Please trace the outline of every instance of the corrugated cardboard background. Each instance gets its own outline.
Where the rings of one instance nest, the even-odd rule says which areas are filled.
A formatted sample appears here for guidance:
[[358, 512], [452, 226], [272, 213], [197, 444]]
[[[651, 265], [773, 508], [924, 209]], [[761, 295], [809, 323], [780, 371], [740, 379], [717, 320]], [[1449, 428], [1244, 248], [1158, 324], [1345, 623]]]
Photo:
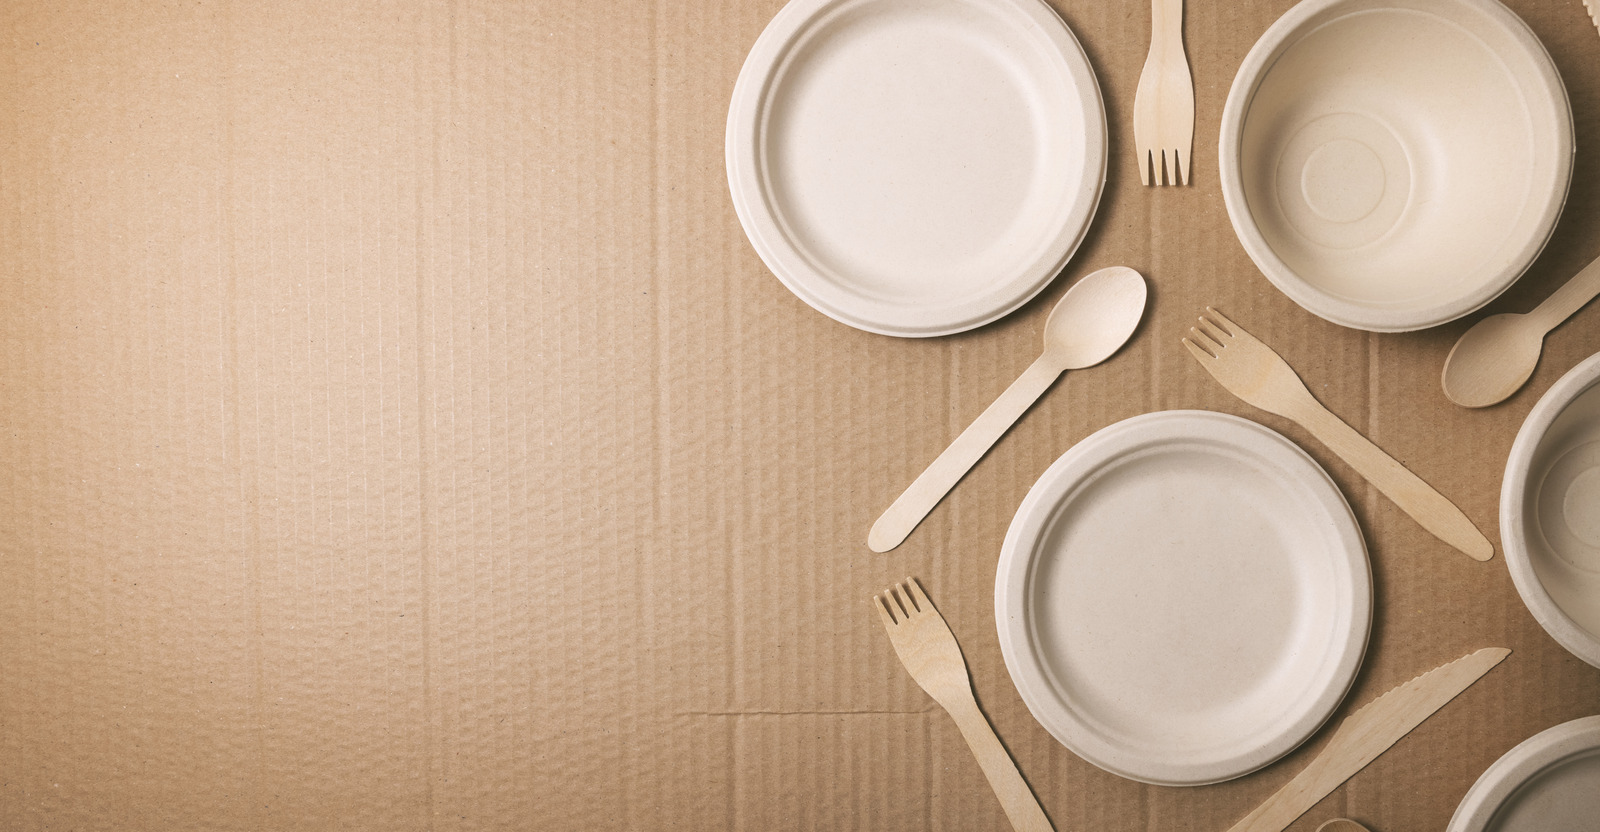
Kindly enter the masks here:
[[[1253, 417], [1304, 444], [1346, 490], [1370, 539], [1378, 602], [1371, 654], [1343, 713], [1415, 674], [1483, 645], [1511, 646], [1513, 657], [1300, 821], [1299, 830], [1345, 812], [1384, 832], [1441, 829], [1465, 789], [1496, 756], [1537, 730], [1600, 710], [1600, 675], [1546, 638], [1516, 597], [1501, 558], [1477, 565], [1435, 541], [1295, 426], [1240, 405], [1194, 367], [1176, 339], [1204, 303], [1216, 304], [1283, 352], [1322, 400], [1452, 498], [1494, 539], [1500, 470], [1518, 424], [1544, 388], [1600, 345], [1600, 309], [1588, 309], [1552, 336], [1535, 379], [1506, 405], [1475, 413], [1448, 404], [1436, 381], [1445, 353], [1471, 319], [1421, 334], [1374, 336], [1332, 326], [1294, 307], [1255, 271], [1231, 234], [1215, 178], [1220, 105], [1243, 54], [1289, 2], [1191, 3], [1186, 30], [1198, 101], [1194, 188], [1142, 190], [1129, 148], [1132, 100], [1149, 33], [1144, 3], [1055, 2], [1100, 73], [1115, 153], [1098, 221], [1062, 278], [1018, 314], [965, 335], [913, 342], [836, 325], [784, 291], [745, 242], [726, 192], [721, 142], [728, 97], [743, 57], [779, 2], [36, 3], [0, 6], [0, 743], [0, 827], [7, 829], [1005, 829], [1005, 820], [953, 725], [902, 671], [867, 604], [869, 593], [909, 573], [921, 578], [962, 642], [982, 704], [1059, 830], [1222, 830], [1288, 778], [1327, 738], [1237, 782], [1189, 790], [1141, 786], [1098, 771], [1061, 748], [1026, 712], [1000, 661], [990, 595], [1000, 539], [1027, 487], [1071, 443], [1118, 419], [1155, 409], [1201, 407]], [[1102, 367], [1068, 375], [897, 551], [874, 556], [863, 543], [876, 513], [1036, 355], [1044, 315], [1073, 278], [1118, 263], [1148, 277], [1154, 305], [1134, 343]], [[1568, 209], [1546, 254], [1491, 311], [1526, 310], [1599, 252], [1600, 39], [1576, 0], [1515, 0], [1568, 83], [1580, 148]]]

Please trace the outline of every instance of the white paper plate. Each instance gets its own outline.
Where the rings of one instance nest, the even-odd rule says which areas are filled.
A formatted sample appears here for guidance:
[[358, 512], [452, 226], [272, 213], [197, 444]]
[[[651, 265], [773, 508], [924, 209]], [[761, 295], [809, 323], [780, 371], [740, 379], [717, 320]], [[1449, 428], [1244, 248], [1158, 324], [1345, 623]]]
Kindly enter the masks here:
[[1105, 178], [1107, 142], [1104, 109], [1094, 74], [1078, 42], [1053, 10], [1039, 0], [791, 0], [757, 40], [737, 80], [727, 121], [726, 168], [736, 212], [758, 255], [791, 291], [824, 314], [864, 330], [898, 336], [934, 336], [974, 328], [1014, 310], [1040, 291], [1065, 265], [1093, 218]]
[[1463, 798], [1448, 827], [1448, 832], [1589, 832], [1600, 827], [1600, 715], [1567, 722], [1542, 732], [1516, 746], [1489, 767]]
[[1135, 417], [1102, 429], [1068, 451], [1047, 470], [1022, 502], [1003, 545], [996, 582], [996, 615], [1005, 663], [1030, 711], [1058, 740], [1086, 760], [1120, 776], [1161, 785], [1199, 785], [1235, 778], [1272, 762], [1302, 743], [1328, 718], [1351, 684], [1366, 649], [1373, 593], [1365, 544], [1350, 508], [1326, 472], [1298, 447], [1266, 427], [1233, 416], [1201, 411], [1167, 411]]

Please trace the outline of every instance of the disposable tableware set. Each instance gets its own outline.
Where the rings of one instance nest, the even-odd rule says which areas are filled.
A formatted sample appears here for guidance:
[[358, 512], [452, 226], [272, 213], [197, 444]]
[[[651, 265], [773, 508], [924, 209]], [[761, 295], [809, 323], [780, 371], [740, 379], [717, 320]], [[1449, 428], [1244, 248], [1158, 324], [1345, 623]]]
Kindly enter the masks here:
[[[1066, 748], [1108, 772], [1145, 783], [1195, 787], [1233, 779], [1275, 763], [1319, 731], [1344, 701], [1366, 654], [1375, 598], [1366, 541], [1345, 496], [1324, 469], [1292, 440], [1252, 420], [1202, 410], [1148, 412], [1105, 427], [1067, 449], [1025, 495], [1000, 548], [995, 585], [995, 621], [1005, 665], [1030, 713]], [[1111, 153], [1101, 91], [1079, 40], [1043, 0], [789, 0], [754, 45], [735, 86], [727, 123], [727, 171], [735, 210], [757, 254], [792, 293], [838, 322], [881, 335], [930, 338], [977, 328], [1022, 307], [1066, 267], [1095, 217]], [[1217, 166], [1226, 212], [1247, 254], [1271, 283], [1306, 310], [1341, 326], [1381, 333], [1433, 328], [1478, 311], [1516, 282], [1547, 243], [1564, 205], [1574, 163], [1574, 128], [1563, 81], [1533, 31], [1496, 0], [1302, 0], [1267, 30], [1242, 62], [1223, 109]], [[1537, 620], [1567, 651], [1600, 668], [1600, 354], [1575, 367], [1534, 407], [1512, 447], [1501, 496], [1502, 547], [1516, 588]], [[1143, 276], [1115, 266], [1079, 278], [1049, 313], [1041, 355], [886, 508], [865, 539], [875, 553], [897, 548], [1060, 375], [1101, 364], [1136, 335], [1148, 298]], [[1475, 561], [1491, 561], [1495, 546], [1455, 504], [1335, 414], [1269, 344], [1209, 306], [1173, 346], [1246, 404], [1296, 422], [1434, 537]], [[1600, 815], [1600, 716], [1563, 724], [1523, 742], [1487, 771], [1460, 802], [1449, 832], [1579, 829]], [[1509, 650], [1487, 646], [1420, 674], [1345, 716], [1316, 757], [1265, 802], [1241, 817], [1231, 832], [1282, 830], [1507, 657]], [[897, 654], [915, 680], [950, 713], [1017, 830], [1053, 827], [975, 701], [961, 648], [919, 582], [910, 578], [871, 598]], [[1488, 316], [1463, 335], [1441, 369], [1445, 397], [1464, 407], [1488, 407], [1513, 395], [1531, 376], [1545, 335], [1600, 294], [1599, 260], [1528, 314]], [[1132, 141], [1144, 185], [1181, 187], [1193, 181], [1194, 92], [1183, 41], [1183, 0], [1152, 0], [1150, 50], [1134, 99]], [[1347, 819], [1331, 819], [1327, 831], [1365, 828]]]

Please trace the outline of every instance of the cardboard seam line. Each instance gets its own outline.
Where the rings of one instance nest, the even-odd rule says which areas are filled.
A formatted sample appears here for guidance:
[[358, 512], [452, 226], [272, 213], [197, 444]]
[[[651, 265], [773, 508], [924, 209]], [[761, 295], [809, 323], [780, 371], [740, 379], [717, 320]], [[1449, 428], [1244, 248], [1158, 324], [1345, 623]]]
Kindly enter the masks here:
[[774, 716], [778, 717], [797, 716], [813, 716], [817, 717], [840, 716], [920, 716], [942, 712], [942, 708], [936, 707], [906, 710], [881, 710], [871, 709], [849, 710], [758, 710], [712, 711], [689, 710], [673, 712], [676, 717], [717, 717], [722, 718], [759, 717]]
[[[417, 450], [416, 473], [419, 532], [417, 543], [421, 610], [420, 623], [422, 648], [421, 681], [424, 714], [423, 779], [423, 801], [428, 813], [427, 828], [432, 830], [439, 810], [434, 782], [442, 766], [442, 731], [439, 725], [441, 706], [436, 692], [433, 617], [434, 591], [433, 580], [435, 541], [431, 488], [430, 452], [435, 441], [429, 405], [435, 396], [426, 347], [434, 342], [423, 337], [430, 331], [431, 316], [427, 298], [429, 286], [429, 247], [422, 242], [431, 239], [429, 226], [430, 208], [437, 200], [428, 199], [429, 188], [437, 195], [443, 163], [442, 132], [455, 102], [453, 93], [457, 82], [456, 6], [453, 1], [448, 4], [446, 33], [447, 81], [442, 91], [434, 95], [420, 60], [414, 63], [414, 92], [421, 112], [426, 107], [426, 151], [429, 157], [425, 180], [417, 182], [414, 205], [416, 319]], [[429, 42], [425, 16], [419, 14], [418, 53], [435, 43]]]
[[227, 400], [222, 407], [226, 448], [237, 476], [244, 517], [242, 524], [249, 561], [247, 600], [250, 624], [249, 651], [251, 688], [249, 710], [253, 725], [250, 739], [254, 750], [249, 818], [252, 828], [265, 828], [266, 799], [260, 784], [266, 781], [267, 740], [266, 657], [263, 594], [263, 560], [260, 467], [257, 457], [245, 461], [245, 442], [241, 420], [243, 396], [242, 372], [239, 226], [236, 218], [239, 148], [236, 131], [239, 102], [236, 74], [238, 50], [235, 38], [234, 5], [224, 4], [221, 10], [220, 32], [224, 66], [219, 80], [223, 93], [223, 142], [225, 158], [221, 227], [228, 378]]

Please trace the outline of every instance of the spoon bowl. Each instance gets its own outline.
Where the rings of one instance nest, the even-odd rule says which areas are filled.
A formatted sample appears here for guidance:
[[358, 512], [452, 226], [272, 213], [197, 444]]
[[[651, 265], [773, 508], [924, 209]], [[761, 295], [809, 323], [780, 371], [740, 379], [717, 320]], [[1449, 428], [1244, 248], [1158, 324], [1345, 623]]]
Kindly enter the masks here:
[[1450, 400], [1465, 407], [1482, 407], [1498, 403], [1511, 396], [1528, 380], [1537, 364], [1545, 336], [1577, 312], [1600, 294], [1600, 259], [1596, 259], [1567, 281], [1536, 308], [1525, 314], [1501, 314], [1486, 318], [1464, 333], [1447, 358], [1442, 376], [1443, 389]]
[[1475, 408], [1488, 406], [1503, 401], [1523, 386], [1534, 372], [1541, 354], [1546, 329], [1528, 314], [1507, 313], [1490, 316], [1480, 321], [1462, 335], [1447, 357], [1442, 374], [1442, 385], [1447, 397], [1460, 406]]
[[1346, 818], [1336, 818], [1328, 821], [1317, 828], [1316, 832], [1371, 832], [1368, 828], [1356, 821]]
[[1052, 311], [1045, 325], [1045, 355], [1062, 371], [1089, 367], [1105, 361], [1130, 338], [1142, 319], [1147, 301], [1147, 287], [1142, 277], [1132, 269], [1124, 267], [1108, 267], [1086, 276], [1064, 294]]

